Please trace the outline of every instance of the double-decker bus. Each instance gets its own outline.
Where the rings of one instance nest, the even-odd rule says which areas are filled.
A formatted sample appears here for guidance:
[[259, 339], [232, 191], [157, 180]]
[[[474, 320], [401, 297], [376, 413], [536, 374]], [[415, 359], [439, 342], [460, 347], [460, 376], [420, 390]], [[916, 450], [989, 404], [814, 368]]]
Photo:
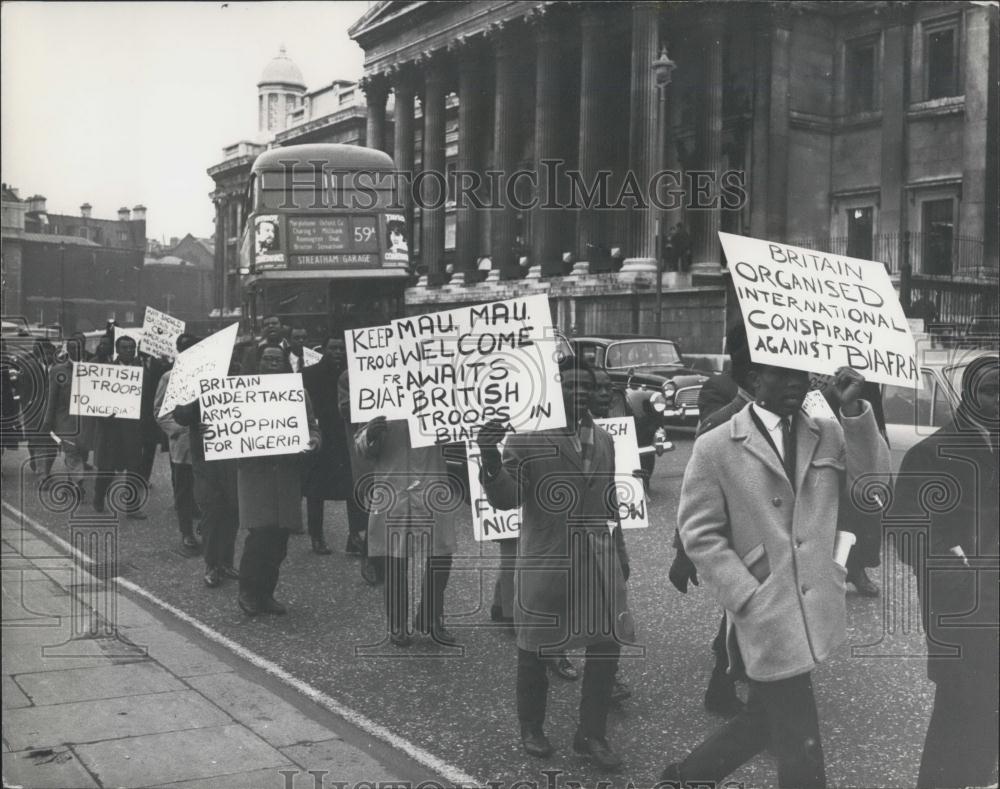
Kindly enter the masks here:
[[247, 192], [239, 260], [243, 277], [243, 313], [250, 329], [256, 333], [264, 316], [278, 315], [286, 325], [302, 325], [312, 339], [339, 335], [358, 317], [402, 315], [403, 293], [409, 273], [408, 228], [396, 191], [393, 160], [384, 152], [356, 146], [336, 144], [311, 144], [272, 149], [261, 154], [254, 163]]

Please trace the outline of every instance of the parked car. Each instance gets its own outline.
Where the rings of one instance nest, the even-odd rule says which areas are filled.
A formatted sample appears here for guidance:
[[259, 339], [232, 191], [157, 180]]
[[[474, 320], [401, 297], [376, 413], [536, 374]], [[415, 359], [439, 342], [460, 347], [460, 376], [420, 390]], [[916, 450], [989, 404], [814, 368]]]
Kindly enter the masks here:
[[[637, 335], [603, 335], [573, 338], [570, 343], [575, 353], [595, 367], [607, 372], [614, 386], [611, 409], [611, 416], [634, 416], [639, 447], [661, 444], [665, 441], [667, 428], [696, 427], [699, 418], [698, 399], [701, 386], [709, 376], [686, 365], [678, 346], [674, 341]], [[648, 475], [655, 465], [655, 453], [642, 453], [643, 472]]]
[[893, 472], [897, 472], [908, 450], [952, 420], [961, 397], [961, 380], [967, 365], [980, 356], [995, 355], [996, 351], [981, 349], [931, 349], [919, 354], [918, 363], [923, 388], [919, 390], [901, 386], [888, 385], [883, 387], [882, 399]]

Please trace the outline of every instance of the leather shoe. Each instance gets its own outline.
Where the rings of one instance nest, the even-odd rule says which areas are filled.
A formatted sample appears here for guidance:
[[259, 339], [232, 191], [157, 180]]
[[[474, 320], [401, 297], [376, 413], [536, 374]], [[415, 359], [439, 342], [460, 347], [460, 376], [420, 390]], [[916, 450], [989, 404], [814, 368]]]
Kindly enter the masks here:
[[238, 604], [241, 610], [249, 616], [257, 616], [263, 612], [259, 603], [254, 598], [240, 594], [238, 597]]
[[235, 580], [239, 580], [240, 576], [238, 570], [231, 565], [221, 565], [218, 569], [222, 577]]
[[865, 568], [860, 568], [857, 572], [850, 575], [847, 579], [848, 582], [853, 583], [857, 591], [861, 596], [868, 597], [878, 597], [880, 593], [879, 588], [868, 578]]
[[200, 553], [200, 545], [194, 537], [190, 535], [182, 536], [181, 545], [183, 553], [188, 556], [193, 556]]
[[620, 703], [632, 697], [632, 692], [625, 683], [615, 680], [611, 692], [611, 701], [614, 703]]
[[148, 516], [144, 512], [140, 510], [136, 510], [127, 513], [126, 515], [127, 519], [132, 520], [147, 520]]
[[204, 576], [204, 582], [207, 587], [212, 588], [218, 587], [221, 583], [220, 570], [216, 567], [208, 568]]
[[526, 725], [521, 725], [521, 740], [523, 748], [528, 755], [539, 758], [545, 758], [551, 755], [554, 750], [550, 742], [544, 733], [540, 726]]
[[576, 668], [564, 654], [557, 658], [553, 658], [549, 663], [549, 667], [552, 672], [561, 678], [568, 681], [576, 681], [579, 677], [579, 673]]
[[260, 610], [264, 613], [276, 615], [285, 615], [287, 612], [287, 608], [282, 604], [276, 600], [273, 596], [269, 596], [260, 603]]
[[359, 556], [363, 554], [364, 544], [364, 539], [355, 534], [349, 534], [347, 540], [345, 548], [345, 554]]
[[599, 769], [607, 771], [617, 771], [622, 765], [622, 759], [612, 749], [604, 737], [590, 737], [577, 730], [573, 742], [573, 749], [578, 753], [590, 756]]
[[328, 555], [332, 554], [332, 551], [323, 539], [312, 539], [312, 551], [317, 554], [322, 555]]

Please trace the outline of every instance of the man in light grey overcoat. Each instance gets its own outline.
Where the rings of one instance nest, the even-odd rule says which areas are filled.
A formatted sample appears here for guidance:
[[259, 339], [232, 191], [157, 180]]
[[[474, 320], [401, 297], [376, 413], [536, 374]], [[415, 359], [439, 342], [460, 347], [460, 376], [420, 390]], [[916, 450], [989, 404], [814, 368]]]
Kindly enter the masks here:
[[727, 613], [727, 643], [733, 659], [742, 658], [751, 687], [746, 708], [679, 763], [667, 766], [661, 777], [676, 784], [720, 781], [767, 746], [777, 759], [780, 787], [825, 787], [825, 770], [810, 672], [846, 640], [845, 603], [846, 569], [834, 559], [839, 495], [865, 473], [889, 474], [889, 455], [868, 403], [858, 398], [865, 379], [851, 368], [838, 369], [834, 385], [843, 419], [812, 419], [800, 409], [810, 381], [806, 372], [755, 364], [746, 377], [755, 399], [727, 422], [698, 439], [684, 477], [678, 516], [681, 540], [700, 577]]

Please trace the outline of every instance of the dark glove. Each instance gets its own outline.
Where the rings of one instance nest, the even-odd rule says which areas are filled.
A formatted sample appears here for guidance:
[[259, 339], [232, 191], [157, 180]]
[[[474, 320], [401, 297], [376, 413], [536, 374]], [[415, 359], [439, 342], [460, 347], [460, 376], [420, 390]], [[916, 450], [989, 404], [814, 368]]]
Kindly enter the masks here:
[[377, 416], [368, 423], [366, 430], [366, 438], [369, 444], [375, 443], [386, 432], [387, 426], [386, 418], [383, 416]]
[[683, 547], [679, 547], [670, 568], [668, 576], [670, 581], [681, 593], [686, 594], [688, 590], [688, 582], [698, 587], [699, 583], [696, 568], [683, 549]]
[[503, 423], [497, 420], [491, 420], [483, 425], [480, 429], [477, 436], [477, 442], [481, 455], [483, 468], [494, 473], [501, 465], [501, 457], [497, 446], [503, 439], [506, 433], [506, 428]]

